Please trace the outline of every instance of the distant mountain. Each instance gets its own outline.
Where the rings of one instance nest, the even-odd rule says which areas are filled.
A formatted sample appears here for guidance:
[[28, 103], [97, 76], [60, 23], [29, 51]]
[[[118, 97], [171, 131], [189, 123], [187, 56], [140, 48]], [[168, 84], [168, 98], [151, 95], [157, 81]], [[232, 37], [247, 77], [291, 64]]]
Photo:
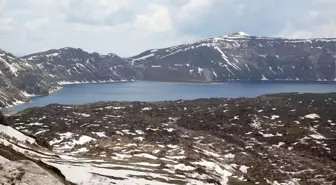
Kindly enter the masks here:
[[115, 54], [101, 55], [97, 53], [90, 53], [86, 52], [81, 49], [69, 48], [63, 48], [56, 50], [50, 50], [45, 52], [37, 53], [22, 57], [23, 59], [32, 63], [40, 68], [40, 69], [45, 71], [58, 82], [61, 84], [68, 83], [79, 83], [100, 82], [104, 82], [127, 81], [139, 79], [142, 75], [134, 69], [128, 62]]
[[250, 36], [246, 33], [242, 32], [235, 32], [231, 34], [230, 33], [229, 37], [247, 37]]
[[42, 70], [28, 62], [16, 57], [13, 55], [2, 50], [0, 50], [0, 107], [14, 105], [18, 103], [28, 101], [27, 96], [29, 94], [37, 94], [41, 95], [43, 94], [47, 94], [58, 86], [49, 75]]
[[261, 37], [250, 36], [243, 32], [237, 32], [226, 36], [212, 38], [189, 44], [185, 44], [162, 49], [149, 50], [131, 58], [122, 58], [114, 54], [103, 55], [96, 53], [89, 53], [81, 49], [69, 48], [55, 49], [18, 58], [7, 52], [0, 50], [0, 107], [13, 105], [17, 103], [28, 101], [27, 95], [31, 94], [38, 95], [48, 94], [60, 85], [72, 83], [88, 83], [113, 82], [139, 80], [185, 82], [213, 82], [239, 80], [247, 81], [272, 80], [331, 81], [336, 80], [336, 39], [296, 39]]
[[212, 38], [189, 44], [185, 44], [162, 49], [149, 50], [138, 55], [128, 59], [134, 66], [143, 73], [143, 80], [162, 81], [204, 82], [239, 80], [292, 80], [313, 81], [324, 80], [333, 81], [336, 77], [336, 39], [297, 39], [273, 38], [249, 36], [241, 31], [227, 36]]

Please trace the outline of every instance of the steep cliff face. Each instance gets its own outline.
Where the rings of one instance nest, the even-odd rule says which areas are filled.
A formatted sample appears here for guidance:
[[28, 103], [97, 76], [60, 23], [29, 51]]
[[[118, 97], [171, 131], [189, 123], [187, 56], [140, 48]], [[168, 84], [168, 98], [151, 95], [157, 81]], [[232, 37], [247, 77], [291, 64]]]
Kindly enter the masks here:
[[95, 53], [89, 53], [84, 51], [80, 49], [68, 48], [64, 48], [57, 50], [50, 50], [45, 52], [39, 53], [34, 54], [23, 57], [23, 59], [32, 63], [37, 66], [42, 70], [46, 71], [56, 81], [60, 83], [76, 83], [99, 82], [107, 82], [124, 81], [135, 80], [140, 78], [141, 74], [134, 69], [127, 61], [114, 54], [102, 55]]
[[136, 68], [143, 72], [144, 80], [163, 81], [211, 82], [216, 81], [245, 80], [298, 80], [311, 81], [326, 80], [333, 81], [336, 77], [335, 67], [336, 55], [336, 39], [293, 39], [277, 38], [255, 37], [239, 33], [227, 36], [203, 40], [195, 43], [187, 44], [161, 49], [150, 50], [128, 59]]
[[56, 88], [56, 84], [52, 78], [44, 71], [35, 66], [28, 62], [15, 57], [11, 54], [4, 51], [0, 50], [0, 107], [14, 105], [23, 102], [28, 101], [27, 94], [48, 94], [52, 89]]

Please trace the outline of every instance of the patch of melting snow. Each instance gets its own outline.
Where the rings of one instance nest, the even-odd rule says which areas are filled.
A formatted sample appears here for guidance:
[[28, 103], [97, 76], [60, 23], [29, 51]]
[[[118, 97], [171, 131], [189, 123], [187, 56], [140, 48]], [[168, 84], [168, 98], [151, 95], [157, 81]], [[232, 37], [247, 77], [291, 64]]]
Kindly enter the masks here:
[[131, 132], [128, 130], [122, 130], [122, 132], [128, 135], [136, 135], [136, 134]]
[[141, 154], [136, 154], [133, 156], [137, 157], [146, 158], [155, 160], [158, 159], [157, 157], [149, 154], [143, 153]]
[[278, 145], [271, 145], [279, 148], [282, 146], [286, 144], [283, 142], [279, 142]]
[[176, 149], [180, 147], [177, 145], [173, 145], [170, 144], [166, 146], [173, 149]]
[[9, 162], [9, 160], [1, 156], [0, 157], [0, 164], [2, 164], [8, 162]]
[[214, 152], [207, 150], [205, 150], [201, 149], [205, 155], [217, 158], [221, 157], [222, 156]]
[[253, 123], [250, 123], [250, 126], [257, 129], [261, 127], [261, 125], [260, 121], [256, 120], [253, 120]]
[[317, 119], [321, 117], [319, 115], [314, 113], [315, 114], [310, 114], [305, 116], [305, 118], [310, 119]]
[[259, 132], [259, 135], [260, 133], [263, 137], [267, 138], [271, 137], [275, 137], [275, 135], [271, 134], [266, 134], [262, 132]]
[[150, 107], [146, 107], [141, 109], [144, 111], [148, 111], [153, 109]]
[[138, 145], [135, 143], [128, 143], [130, 144], [126, 144], [125, 147], [129, 147], [136, 146]]
[[163, 130], [167, 130], [168, 132], [172, 132], [176, 129], [172, 128], [166, 128]]
[[110, 157], [115, 160], [124, 160], [130, 158], [132, 158], [132, 155], [124, 154], [114, 153], [115, 156]]
[[144, 135], [146, 133], [141, 130], [135, 130], [136, 133], [140, 135]]
[[105, 107], [105, 109], [111, 109], [118, 110], [126, 108], [124, 107], [120, 107], [108, 106], [109, 107]]
[[96, 141], [97, 140], [93, 138], [85, 135], [83, 135], [77, 140], [72, 140], [69, 142], [63, 143], [61, 143], [65, 145], [62, 147], [57, 148], [59, 149], [70, 149], [74, 147], [76, 145], [82, 145], [92, 141]]
[[5, 126], [0, 124], [0, 133], [2, 133], [10, 137], [13, 137], [22, 142], [24, 143], [26, 142], [30, 142], [28, 143], [33, 144], [35, 143], [35, 139], [31, 138], [16, 130], [9, 126]]
[[47, 130], [41, 130], [35, 133], [34, 136], [36, 136], [49, 131], [49, 129], [45, 129]]
[[36, 122], [34, 123], [30, 123], [27, 125], [32, 126], [42, 126], [44, 124], [42, 123]]
[[143, 137], [137, 137], [133, 139], [135, 140], [142, 141], [146, 139]]
[[177, 160], [175, 159], [180, 160], [178, 159], [183, 159], [186, 157], [184, 156], [166, 156], [167, 159], [173, 159]]
[[161, 150], [153, 150], [152, 153], [154, 154], [158, 154]]
[[204, 160], [203, 158], [202, 161], [198, 162], [194, 162], [191, 164], [203, 166], [209, 171], [213, 171], [217, 173], [217, 174], [221, 176], [222, 180], [221, 179], [221, 184], [227, 184], [228, 182], [228, 177], [232, 176], [232, 173], [225, 169], [224, 169], [216, 163]]
[[184, 165], [186, 164], [176, 164], [178, 165], [174, 165], [173, 168], [176, 170], [188, 171], [192, 171], [196, 169], [195, 167]]
[[98, 136], [99, 137], [107, 137], [105, 133], [106, 132], [91, 132], [94, 134]]
[[[149, 178], [158, 177], [156, 178], [166, 179], [166, 177], [152, 173], [136, 171], [137, 170], [110, 169], [114, 166], [112, 166], [83, 164], [78, 165], [74, 166], [69, 164], [61, 163], [63, 164], [53, 162], [45, 161], [46, 163], [55, 167], [59, 169], [65, 175], [66, 179], [74, 183], [81, 184], [91, 184], [98, 185], [109, 184], [113, 184], [117, 183], [121, 185], [145, 184], [153, 184], [152, 180], [148, 180], [141, 178], [131, 178], [130, 175], [141, 176], [148, 176]], [[157, 185], [170, 185], [170, 184], [157, 181], [154, 182]], [[105, 177], [108, 176], [112, 176], [121, 179], [115, 180], [112, 178]], [[126, 166], [118, 166], [121, 167], [128, 167]], [[117, 165], [113, 167], [118, 167]]]
[[154, 167], [158, 167], [161, 165], [159, 164], [151, 163], [143, 162], [140, 162], [136, 163], [130, 163], [133, 165], [147, 166]]
[[75, 152], [78, 153], [82, 153], [90, 151], [86, 148], [84, 147], [79, 149]]
[[231, 154], [227, 154], [223, 156], [228, 159], [232, 159], [235, 158], [235, 155], [230, 153]]
[[90, 117], [91, 115], [90, 114], [80, 113], [73, 112], [73, 114], [85, 117]]
[[272, 115], [271, 118], [271, 120], [279, 119], [281, 117], [277, 115]]
[[312, 137], [311, 138], [319, 140], [322, 139], [326, 139], [323, 135], [319, 134], [313, 134], [308, 136]]
[[247, 169], [248, 171], [249, 167], [244, 165], [241, 165], [239, 169], [240, 171], [246, 174], [247, 174]]

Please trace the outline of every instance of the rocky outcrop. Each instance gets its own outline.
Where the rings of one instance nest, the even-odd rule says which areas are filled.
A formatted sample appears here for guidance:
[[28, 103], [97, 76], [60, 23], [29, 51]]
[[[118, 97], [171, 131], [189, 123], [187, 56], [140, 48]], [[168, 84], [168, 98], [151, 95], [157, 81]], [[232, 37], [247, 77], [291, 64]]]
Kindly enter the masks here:
[[65, 48], [57, 50], [50, 50], [45, 52], [24, 56], [23, 59], [37, 65], [40, 69], [45, 71], [58, 82], [61, 84], [68, 83], [83, 83], [108, 82], [128, 81], [140, 79], [141, 74], [137, 71], [125, 60], [114, 54], [101, 55], [97, 53], [89, 53], [84, 51], [80, 49], [70, 48]]
[[20, 161], [16, 162], [10, 161], [3, 161], [2, 165], [1, 163], [1, 158], [0, 161], [0, 184], [8, 185], [15, 184], [36, 185], [65, 185], [42, 168], [36, 164], [31, 161], [27, 160]]
[[195, 43], [180, 45], [162, 49], [150, 50], [128, 59], [138, 70], [142, 71], [145, 80], [162, 81], [204, 82], [240, 80], [248, 81], [255, 80], [290, 80], [313, 81], [323, 80], [334, 81], [336, 77], [336, 39], [295, 39], [259, 37], [249, 36], [244, 33], [238, 32], [231, 35], [203, 40]]
[[0, 107], [14, 105], [18, 103], [26, 102], [28, 101], [27, 94], [39, 94], [37, 95], [48, 94], [53, 89], [57, 87], [57, 85], [51, 77], [44, 71], [40, 69], [28, 62], [21, 59], [17, 58], [11, 54], [1, 50], [0, 51]]
[[4, 116], [0, 110], [0, 124], [7, 126], [8, 126], [7, 122]]
[[[0, 184], [5, 185], [11, 185], [15, 184], [30, 185], [72, 185], [72, 183], [67, 182], [65, 178], [61, 172], [56, 168], [52, 166], [48, 165], [41, 160], [50, 157], [58, 158], [54, 155], [48, 149], [41, 147], [36, 139], [28, 136], [10, 127], [0, 111]], [[38, 158], [42, 156], [40, 155], [45, 155], [41, 158]], [[40, 141], [43, 139], [37, 139]]]

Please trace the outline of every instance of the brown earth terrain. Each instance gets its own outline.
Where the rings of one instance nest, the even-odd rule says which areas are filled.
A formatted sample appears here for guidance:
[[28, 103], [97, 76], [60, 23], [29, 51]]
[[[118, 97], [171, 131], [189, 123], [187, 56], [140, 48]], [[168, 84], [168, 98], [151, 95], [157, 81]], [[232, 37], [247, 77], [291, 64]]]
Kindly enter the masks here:
[[[27, 109], [8, 118], [8, 123], [13, 127], [32, 136], [46, 140], [55, 152], [78, 158], [97, 160], [92, 166], [109, 164], [120, 165], [112, 170], [131, 170], [162, 175], [127, 175], [128, 178], [145, 179], [162, 183], [175, 184], [187, 184], [192, 180], [213, 184], [248, 185], [252, 184], [327, 185], [334, 185], [336, 181], [336, 94], [274, 94], [255, 98], [221, 99], [201, 99], [189, 101], [141, 102], [101, 102], [83, 105], [64, 105], [54, 104], [44, 107]], [[106, 175], [97, 171], [94, 175], [110, 179], [116, 184], [126, 179], [124, 176]], [[61, 161], [56, 164], [61, 165]]]

